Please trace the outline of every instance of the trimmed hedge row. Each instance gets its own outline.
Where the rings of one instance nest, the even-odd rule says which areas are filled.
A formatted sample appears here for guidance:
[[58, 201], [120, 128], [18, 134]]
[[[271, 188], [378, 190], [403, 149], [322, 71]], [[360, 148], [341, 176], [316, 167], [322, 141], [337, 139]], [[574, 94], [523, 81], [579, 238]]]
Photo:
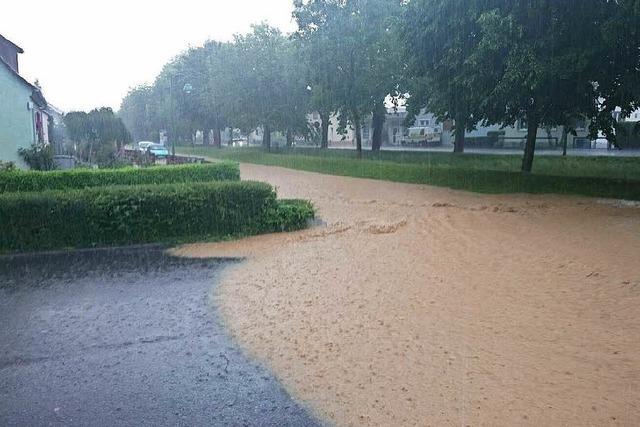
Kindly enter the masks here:
[[121, 185], [169, 184], [174, 183], [220, 181], [240, 181], [239, 165], [234, 162], [220, 162], [211, 164], [197, 165], [164, 166], [141, 168], [103, 169], [96, 170], [82, 169], [43, 172], [39, 171], [22, 171], [8, 172], [0, 174], [0, 193], [73, 189]]
[[287, 231], [304, 228], [314, 213], [310, 203], [298, 201], [277, 202], [275, 190], [268, 184], [256, 182], [214, 182], [208, 183], [155, 185], [141, 186], [98, 187], [82, 190], [0, 194], [0, 251], [17, 251], [88, 247], [158, 242], [196, 241], [277, 231]]

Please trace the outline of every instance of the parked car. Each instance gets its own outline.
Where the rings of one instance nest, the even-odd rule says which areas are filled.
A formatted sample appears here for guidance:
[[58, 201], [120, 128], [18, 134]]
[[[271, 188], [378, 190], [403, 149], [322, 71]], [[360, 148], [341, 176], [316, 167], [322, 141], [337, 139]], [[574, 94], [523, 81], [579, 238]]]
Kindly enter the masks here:
[[138, 150], [144, 153], [146, 153], [147, 152], [149, 147], [153, 145], [158, 145], [153, 142], [145, 141], [140, 141], [142, 142], [138, 142]]
[[241, 137], [243, 138], [233, 138], [232, 143], [233, 146], [236, 147], [243, 147], [248, 145], [248, 141], [247, 138]]
[[439, 145], [441, 142], [441, 132], [440, 128], [422, 127], [412, 127], [407, 129], [403, 138], [401, 141], [401, 145], [406, 146], [428, 146]]
[[154, 144], [156, 143], [152, 144], [147, 148], [147, 152], [157, 157], [167, 157], [169, 156], [169, 152], [165, 146], [161, 144]]

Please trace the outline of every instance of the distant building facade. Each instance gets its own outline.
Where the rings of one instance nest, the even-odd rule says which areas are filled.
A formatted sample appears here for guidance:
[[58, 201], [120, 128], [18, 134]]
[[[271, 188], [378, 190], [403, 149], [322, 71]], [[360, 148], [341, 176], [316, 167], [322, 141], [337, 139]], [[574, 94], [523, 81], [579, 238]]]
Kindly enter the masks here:
[[[388, 108], [382, 134], [382, 146], [397, 146], [414, 145], [427, 140], [435, 145], [440, 144], [443, 127], [437, 120], [433, 114], [423, 111], [416, 117], [413, 126], [407, 127], [405, 123], [408, 111], [403, 107]], [[328, 141], [330, 147], [350, 146], [355, 145], [355, 130], [352, 125], [347, 125], [346, 129], [339, 129], [339, 121], [337, 113], [330, 116], [328, 131]], [[373, 134], [371, 115], [362, 121], [361, 132], [363, 146], [371, 146]], [[315, 112], [308, 115], [308, 120], [313, 127], [320, 129], [322, 120], [319, 114]]]
[[[455, 124], [451, 121], [441, 122], [435, 115], [423, 109], [415, 118], [412, 124], [407, 126], [407, 110], [402, 106], [394, 108], [388, 108], [383, 130], [382, 147], [439, 147], [453, 148], [454, 139], [453, 130]], [[478, 124], [474, 130], [465, 133], [466, 141], [465, 145], [469, 148], [523, 148], [525, 144], [527, 135], [527, 126], [525, 120], [521, 120], [509, 126], [493, 125], [485, 126]], [[334, 114], [331, 118], [328, 138], [330, 147], [351, 147], [355, 145], [355, 131], [351, 125], [341, 134], [338, 130], [338, 119]], [[594, 144], [589, 135], [589, 122], [585, 120], [579, 120], [574, 128], [575, 136], [572, 131], [567, 133], [567, 145], [571, 148], [591, 148]], [[537, 144], [539, 148], [558, 148], [562, 142], [563, 132], [563, 126], [551, 126], [538, 129]], [[372, 137], [371, 116], [364, 120], [361, 130], [363, 146], [370, 146]], [[308, 116], [311, 123], [317, 128], [321, 121], [320, 117], [316, 112]], [[640, 110], [637, 114], [640, 121]], [[633, 120], [634, 114], [628, 120]]]
[[626, 122], [640, 122], [640, 109], [633, 111], [629, 116], [621, 120], [621, 121]]

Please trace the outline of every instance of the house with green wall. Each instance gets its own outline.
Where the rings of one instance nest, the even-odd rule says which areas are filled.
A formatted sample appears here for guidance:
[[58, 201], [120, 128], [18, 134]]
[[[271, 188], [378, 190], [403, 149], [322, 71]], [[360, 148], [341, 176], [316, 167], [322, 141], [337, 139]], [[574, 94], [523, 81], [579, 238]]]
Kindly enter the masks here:
[[0, 160], [6, 162], [12, 162], [21, 167], [25, 166], [18, 154], [19, 148], [26, 148], [37, 142], [45, 144], [49, 144], [49, 119], [50, 115], [47, 110], [47, 103], [39, 88], [31, 84], [19, 74], [18, 56], [24, 52], [21, 48], [1, 35], [0, 36]]

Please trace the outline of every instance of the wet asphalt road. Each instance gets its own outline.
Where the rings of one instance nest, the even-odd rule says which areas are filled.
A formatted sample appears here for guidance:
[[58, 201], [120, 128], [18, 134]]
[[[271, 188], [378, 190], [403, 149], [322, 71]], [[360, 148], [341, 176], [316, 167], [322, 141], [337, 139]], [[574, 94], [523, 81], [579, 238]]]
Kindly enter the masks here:
[[212, 260], [187, 260], [170, 257], [157, 248], [123, 249], [0, 258], [0, 426], [42, 426], [46, 425], [107, 426], [129, 425], [140, 426], [198, 426], [202, 425], [247, 426], [313, 426], [319, 423], [290, 397], [267, 370], [244, 355], [226, 333], [209, 299], [209, 294], [225, 262]]

